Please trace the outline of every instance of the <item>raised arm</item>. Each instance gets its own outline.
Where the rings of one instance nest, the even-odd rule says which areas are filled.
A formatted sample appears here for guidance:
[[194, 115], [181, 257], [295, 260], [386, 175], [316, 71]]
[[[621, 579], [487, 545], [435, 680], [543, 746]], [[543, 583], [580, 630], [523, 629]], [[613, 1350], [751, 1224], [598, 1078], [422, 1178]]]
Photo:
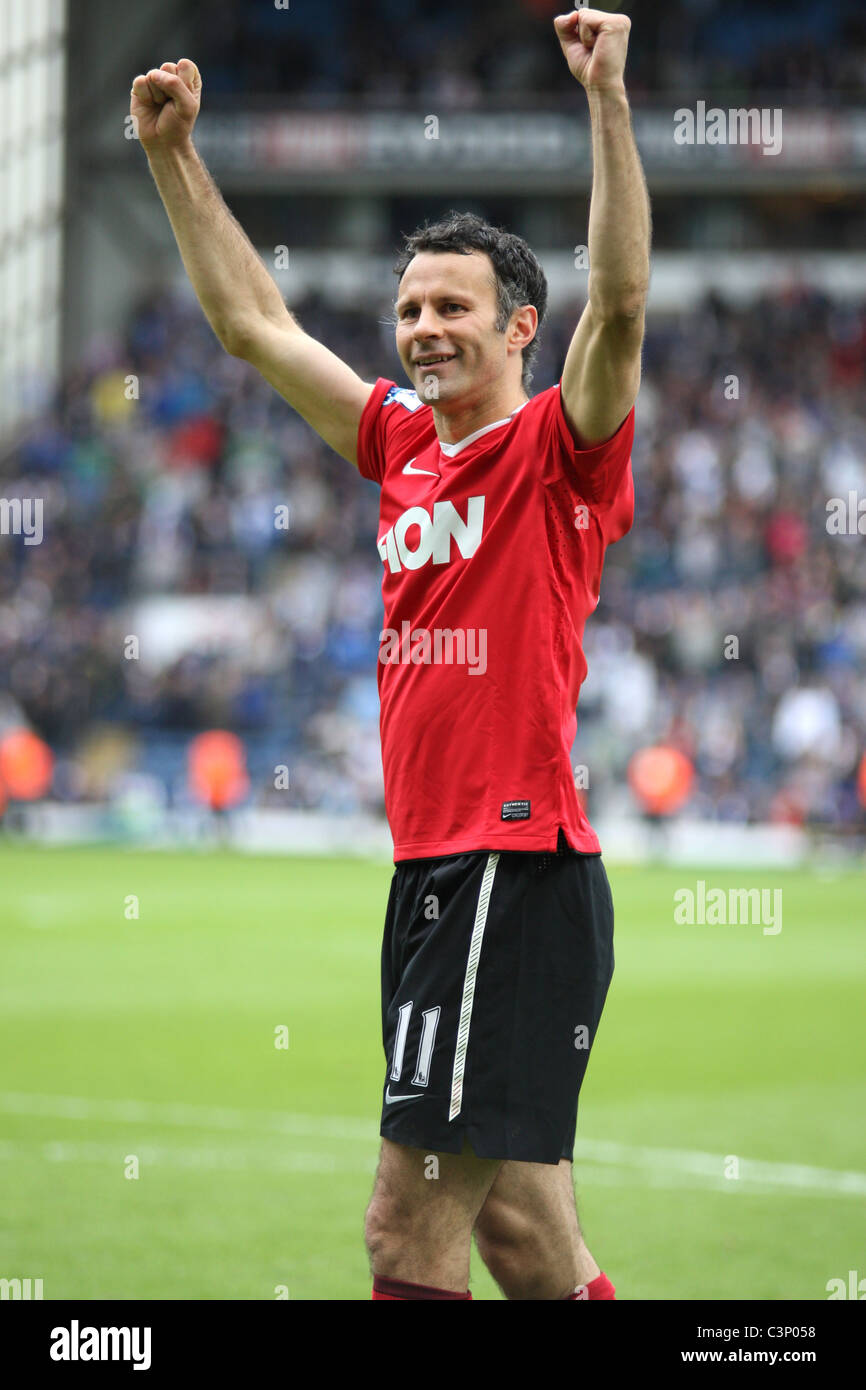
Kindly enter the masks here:
[[650, 215], [646, 183], [634, 139], [624, 81], [625, 60], [631, 22], [626, 16], [588, 8], [554, 20], [558, 37], [572, 74], [584, 85], [588, 98], [592, 132], [593, 176], [588, 235], [589, 267], [589, 297], [567, 353], [561, 383], [563, 410], [578, 448], [586, 448], [611, 438], [634, 405], [640, 383], [640, 358], [649, 281]]
[[169, 62], [133, 79], [130, 109], [156, 185], [165, 206], [187, 272], [212, 329], [228, 352], [249, 361], [335, 451], [357, 466], [357, 436], [362, 410], [373, 388], [325, 346], [306, 334], [288, 310], [276, 285], [237, 220], [232, 215], [192, 143], [192, 133], [200, 104], [202, 83], [196, 64], [183, 58], [177, 64]]

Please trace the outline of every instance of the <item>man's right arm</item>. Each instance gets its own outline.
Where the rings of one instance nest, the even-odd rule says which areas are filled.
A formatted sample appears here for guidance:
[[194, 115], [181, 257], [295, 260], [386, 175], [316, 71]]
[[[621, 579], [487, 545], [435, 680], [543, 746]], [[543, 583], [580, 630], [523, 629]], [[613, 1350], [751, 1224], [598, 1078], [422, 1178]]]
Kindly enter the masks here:
[[178, 64], [168, 63], [134, 79], [130, 112], [136, 118], [140, 140], [175, 235], [187, 273], [214, 332], [228, 352], [249, 361], [335, 451], [357, 466], [357, 437], [361, 414], [373, 388], [329, 349], [305, 333], [287, 309], [278, 288], [244, 232], [227, 207], [190, 139], [200, 103], [201, 81], [196, 65], [183, 58]]

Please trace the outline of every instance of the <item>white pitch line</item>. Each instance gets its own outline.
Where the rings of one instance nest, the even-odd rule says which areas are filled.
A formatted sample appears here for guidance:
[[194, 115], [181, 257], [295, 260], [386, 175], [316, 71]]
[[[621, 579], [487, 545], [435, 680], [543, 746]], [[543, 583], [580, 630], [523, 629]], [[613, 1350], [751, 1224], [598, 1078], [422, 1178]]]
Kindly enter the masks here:
[[134, 1153], [128, 1153], [129, 1144], [62, 1140], [14, 1142], [0, 1140], [0, 1162], [24, 1158], [30, 1163], [36, 1157], [52, 1163], [88, 1163], [109, 1164], [123, 1170], [131, 1157], [135, 1157], [143, 1169], [160, 1166], [188, 1168], [196, 1170], [291, 1172], [315, 1173], [319, 1174], [375, 1172], [375, 1159], [372, 1154], [366, 1159], [337, 1157], [331, 1152], [274, 1152], [258, 1148], [253, 1150], [234, 1147], [200, 1148], [162, 1144], [146, 1139], [141, 1142], [134, 1140]]
[[588, 1141], [577, 1139], [575, 1143], [575, 1161], [579, 1156], [593, 1162], [640, 1169], [653, 1169], [718, 1179], [733, 1189], [742, 1182], [754, 1182], [772, 1186], [804, 1190], [830, 1192], [841, 1195], [866, 1195], [866, 1173], [821, 1168], [799, 1164], [771, 1162], [737, 1156], [738, 1178], [726, 1178], [725, 1171], [730, 1165], [730, 1156], [721, 1156], [702, 1151], [651, 1148], [604, 1141]]
[[[116, 1101], [9, 1092], [0, 1094], [0, 1112], [44, 1118], [178, 1127], [190, 1129], [258, 1132], [319, 1140], [379, 1144], [376, 1124], [351, 1117], [305, 1115], [206, 1106], [177, 1102]], [[671, 1174], [699, 1179], [701, 1184], [727, 1191], [783, 1190], [849, 1196], [866, 1196], [866, 1173], [820, 1168], [801, 1164], [770, 1162], [738, 1156], [738, 1178], [725, 1178], [731, 1157], [693, 1150], [656, 1148], [580, 1138], [575, 1141], [574, 1160], [652, 1174], [661, 1186]], [[294, 1156], [320, 1169], [328, 1161], [324, 1155], [310, 1154]], [[165, 1154], [186, 1152], [163, 1146]], [[355, 1159], [346, 1168], [361, 1166]]]
[[0, 1093], [0, 1110], [10, 1114], [29, 1115], [55, 1119], [90, 1120], [113, 1123], [144, 1123], [185, 1128], [234, 1130], [248, 1132], [252, 1130], [303, 1137], [375, 1142], [378, 1137], [375, 1125], [368, 1120], [312, 1115], [296, 1115], [280, 1112], [233, 1109], [176, 1102], [115, 1101], [87, 1098], [18, 1093]]
[[[202, 1148], [161, 1144], [137, 1138], [123, 1143], [53, 1140], [43, 1142], [25, 1141], [0, 1141], [0, 1162], [25, 1162], [29, 1166], [38, 1158], [50, 1163], [107, 1164], [116, 1168], [128, 1164], [130, 1144], [143, 1170], [159, 1167], [217, 1171], [253, 1172], [277, 1174], [300, 1173], [330, 1176], [336, 1173], [373, 1174], [376, 1165], [374, 1155], [336, 1158], [332, 1152], [274, 1152], [263, 1145], [251, 1150], [232, 1147]], [[714, 1175], [684, 1174], [676, 1171], [590, 1166], [582, 1171], [583, 1182], [588, 1186], [669, 1188], [729, 1191], [738, 1185]], [[745, 1192], [750, 1196], [779, 1194], [777, 1185], [750, 1182]], [[797, 1188], [792, 1195], [807, 1196], [810, 1190]]]

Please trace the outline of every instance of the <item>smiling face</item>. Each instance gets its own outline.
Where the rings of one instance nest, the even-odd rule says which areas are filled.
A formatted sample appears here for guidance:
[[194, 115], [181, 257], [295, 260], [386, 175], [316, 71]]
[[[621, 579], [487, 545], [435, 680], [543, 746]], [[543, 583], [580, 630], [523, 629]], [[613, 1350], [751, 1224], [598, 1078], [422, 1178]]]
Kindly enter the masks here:
[[412, 259], [401, 280], [396, 305], [396, 346], [405, 370], [420, 399], [434, 404], [466, 399], [504, 387], [519, 389], [522, 370], [521, 346], [525, 345], [527, 314], [534, 334], [531, 306], [514, 315], [506, 333], [496, 331], [497, 299], [493, 264], [484, 252], [464, 254], [453, 252], [420, 252]]

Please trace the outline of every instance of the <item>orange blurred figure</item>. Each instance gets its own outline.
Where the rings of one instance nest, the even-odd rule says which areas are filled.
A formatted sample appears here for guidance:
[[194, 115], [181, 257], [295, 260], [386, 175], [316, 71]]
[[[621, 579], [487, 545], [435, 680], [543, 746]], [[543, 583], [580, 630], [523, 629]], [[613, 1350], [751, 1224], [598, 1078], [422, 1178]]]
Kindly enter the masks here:
[[35, 734], [24, 728], [9, 729], [0, 739], [0, 780], [10, 798], [28, 801], [42, 798], [50, 788], [54, 763], [53, 755], [47, 744]]
[[689, 758], [677, 748], [661, 745], [640, 750], [632, 756], [628, 766], [628, 780], [633, 792], [647, 813], [658, 816], [674, 814], [689, 798], [694, 780], [694, 768]]
[[226, 731], [212, 730], [198, 735], [191, 743], [188, 756], [189, 785], [194, 796], [214, 810], [222, 811], [242, 801], [249, 788], [244, 744], [236, 735]]

